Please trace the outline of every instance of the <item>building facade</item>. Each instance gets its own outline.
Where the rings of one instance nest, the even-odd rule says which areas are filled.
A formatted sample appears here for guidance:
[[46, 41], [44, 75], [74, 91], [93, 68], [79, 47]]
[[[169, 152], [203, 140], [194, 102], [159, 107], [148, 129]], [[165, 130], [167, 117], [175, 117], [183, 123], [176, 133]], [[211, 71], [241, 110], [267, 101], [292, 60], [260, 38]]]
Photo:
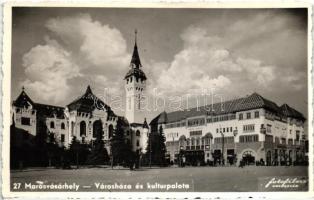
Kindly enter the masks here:
[[193, 165], [199, 165], [208, 163], [229, 165], [238, 164], [242, 161], [247, 164], [256, 164], [256, 162], [268, 165], [275, 165], [292, 164], [304, 160], [305, 152], [305, 144], [306, 136], [304, 130], [305, 117], [300, 113], [286, 104], [280, 106], [256, 93], [251, 94], [251, 95], [241, 98], [197, 108], [192, 108], [188, 110], [178, 111], [168, 113], [164, 112], [157, 116], [150, 124], [152, 129], [162, 125], [166, 139], [167, 156], [171, 163], [180, 163], [183, 156], [187, 163]]
[[[11, 110], [12, 120], [16, 128], [26, 131], [29, 135], [36, 136], [42, 131], [47, 131], [49, 136], [48, 139], [54, 140], [62, 146], [68, 148], [74, 136], [80, 143], [90, 143], [94, 141], [99, 130], [102, 130], [106, 148], [110, 151], [110, 140], [113, 136], [119, 117], [124, 124], [125, 136], [131, 143], [133, 150], [144, 154], [146, 150], [149, 127], [146, 121], [141, 104], [144, 97], [146, 76], [142, 69], [135, 35], [135, 44], [129, 70], [124, 78], [126, 95], [126, 107], [125, 117], [117, 116], [112, 109], [93, 93], [89, 85], [83, 94], [64, 107], [35, 103], [26, 93], [24, 88], [16, 100], [13, 101]], [[47, 128], [44, 130], [43, 127]]]

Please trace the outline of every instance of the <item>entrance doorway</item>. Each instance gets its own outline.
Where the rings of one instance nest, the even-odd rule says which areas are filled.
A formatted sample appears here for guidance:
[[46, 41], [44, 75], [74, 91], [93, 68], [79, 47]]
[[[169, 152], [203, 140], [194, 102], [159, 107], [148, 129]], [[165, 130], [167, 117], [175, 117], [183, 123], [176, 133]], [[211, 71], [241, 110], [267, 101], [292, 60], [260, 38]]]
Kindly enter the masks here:
[[267, 151], [266, 158], [266, 164], [267, 166], [271, 166], [271, 161], [272, 163], [271, 156], [271, 151]]
[[255, 157], [253, 155], [255, 154], [251, 151], [245, 151], [242, 155], [242, 159], [245, 165], [254, 165], [255, 163]]

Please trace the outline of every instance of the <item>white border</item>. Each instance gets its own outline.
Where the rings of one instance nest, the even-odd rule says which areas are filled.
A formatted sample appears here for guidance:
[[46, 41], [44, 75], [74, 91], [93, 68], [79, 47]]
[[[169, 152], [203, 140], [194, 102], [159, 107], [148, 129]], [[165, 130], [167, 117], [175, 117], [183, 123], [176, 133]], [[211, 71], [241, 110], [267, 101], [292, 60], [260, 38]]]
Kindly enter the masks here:
[[[170, 198], [182, 199], [188, 197], [189, 199], [199, 197], [205, 199], [219, 197], [223, 199], [250, 198], [248, 197], [259, 198], [269, 198], [273, 199], [277, 198], [294, 199], [308, 199], [313, 196], [313, 152], [313, 91], [312, 59], [312, 8], [310, 3], [304, 2], [290, 2], [260, 3], [256, 2], [250, 3], [228, 3], [224, 2], [202, 3], [197, 2], [193, 3], [129, 3], [131, 2], [119, 3], [115, 2], [109, 3], [85, 3], [81, 2], [73, 3], [45, 2], [29, 3], [31, 2], [9, 2], [4, 5], [3, 11], [4, 15], [4, 19], [3, 56], [3, 108], [3, 132], [2, 157], [3, 162], [2, 177], [2, 191], [4, 197], [38, 197], [43, 198], [47, 197], [62, 198], [97, 198], [102, 197], [109, 198], [133, 198], [152, 199], [156, 197], [163, 198]], [[50, 6], [48, 7], [111, 7], [124, 8], [122, 7], [135, 8], [139, 7], [142, 8], [308, 8], [308, 107], [308, 116], [309, 158], [309, 192], [249, 192], [245, 193], [229, 192], [193, 192], [189, 193], [159, 192], [119, 192], [115, 193], [103, 192], [10, 192], [10, 185], [9, 154], [9, 140], [11, 97], [11, 33], [12, 16], [11, 8], [15, 6], [36, 7]]]

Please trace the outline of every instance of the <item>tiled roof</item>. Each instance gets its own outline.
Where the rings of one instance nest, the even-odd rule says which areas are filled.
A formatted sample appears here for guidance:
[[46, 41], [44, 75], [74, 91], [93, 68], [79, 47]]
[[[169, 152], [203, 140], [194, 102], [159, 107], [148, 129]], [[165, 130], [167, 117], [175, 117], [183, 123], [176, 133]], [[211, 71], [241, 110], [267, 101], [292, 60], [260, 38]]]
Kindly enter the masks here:
[[33, 102], [29, 96], [28, 96], [24, 90], [23, 90], [16, 100], [14, 102], [13, 100], [13, 105], [17, 107], [24, 107], [28, 108], [29, 105], [32, 105], [33, 107], [37, 112], [38, 116], [52, 117], [56, 116], [58, 118], [63, 119], [64, 117], [64, 109], [63, 107], [50, 105], [37, 103]]
[[298, 119], [305, 120], [305, 116], [304, 118], [303, 114], [292, 108], [288, 105], [287, 104], [283, 104], [280, 108], [282, 112], [284, 115], [284, 116], [288, 117], [292, 117]]
[[35, 105], [35, 109], [36, 109], [38, 114], [41, 116], [49, 117], [51, 118], [55, 116], [60, 119], [64, 119], [64, 109], [63, 107], [55, 106], [45, 104], [41, 104], [37, 103]]
[[24, 90], [23, 90], [20, 95], [19, 95], [15, 101], [13, 101], [13, 105], [17, 107], [22, 107], [20, 108], [24, 107], [28, 108], [29, 104], [33, 106], [34, 104], [34, 103], [26, 93]]
[[101, 100], [92, 93], [90, 86], [88, 86], [86, 90], [85, 94], [78, 98], [68, 105], [67, 106], [69, 110], [69, 111], [76, 110], [79, 112], [84, 112], [88, 113], [93, 111], [96, 108], [102, 110], [109, 110], [107, 111], [111, 114], [114, 114], [111, 110], [109, 106], [107, 105]]
[[[165, 111], [161, 113], [150, 122], [150, 126], [152, 124], [160, 124], [167, 123], [168, 121], [168, 115], [172, 114], [170, 113], [166, 113]], [[176, 112], [180, 112], [182, 111], [178, 111]]]
[[276, 112], [280, 112], [280, 110], [276, 103], [273, 102], [264, 98], [260, 95], [256, 93], [253, 93], [253, 94], [247, 97], [243, 98], [242, 99], [235, 107], [235, 111], [250, 110], [250, 109], [263, 108]]
[[[160, 114], [152, 120], [150, 124], [154, 124], [169, 123], [176, 122], [187, 118], [200, 116], [213, 115], [213, 116], [231, 113], [235, 113], [241, 111], [263, 108], [277, 113], [278, 115], [282, 115], [282, 107], [280, 107], [275, 103], [267, 99], [256, 93], [254, 93], [248, 96], [236, 99], [226, 101], [203, 106], [196, 108], [192, 108], [178, 111], [170, 112], [168, 113], [164, 112]], [[287, 108], [285, 112], [287, 113], [286, 116], [297, 117], [295, 118], [305, 119], [302, 114], [288, 106], [284, 106]]]

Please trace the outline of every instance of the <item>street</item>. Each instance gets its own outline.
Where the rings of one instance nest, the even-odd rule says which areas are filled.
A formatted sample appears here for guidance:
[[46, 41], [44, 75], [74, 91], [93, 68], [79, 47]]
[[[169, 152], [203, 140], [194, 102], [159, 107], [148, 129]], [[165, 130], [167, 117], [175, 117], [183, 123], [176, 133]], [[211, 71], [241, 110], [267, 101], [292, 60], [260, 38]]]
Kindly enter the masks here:
[[[11, 190], [14, 191], [52, 191], [48, 189], [40, 190], [34, 186], [32, 190], [29, 183], [46, 185], [53, 184], [75, 184], [80, 186], [78, 191], [97, 191], [101, 192], [116, 191], [173, 191], [184, 192], [188, 191], [203, 192], [213, 192], [232, 191], [236, 192], [255, 191], [259, 191], [260, 180], [264, 178], [279, 177], [308, 177], [308, 168], [299, 166], [297, 167], [267, 167], [247, 166], [243, 168], [233, 167], [193, 167], [177, 168], [173, 167], [167, 168], [143, 168], [133, 171], [123, 168], [119, 169], [103, 168], [85, 168], [68, 170], [54, 169], [31, 169], [23, 171], [11, 171]], [[162, 185], [164, 184], [171, 184], [170, 186]], [[51, 190], [55, 192], [60, 190]], [[21, 185], [16, 188], [17, 184]], [[128, 185], [132, 188], [127, 188]]]

